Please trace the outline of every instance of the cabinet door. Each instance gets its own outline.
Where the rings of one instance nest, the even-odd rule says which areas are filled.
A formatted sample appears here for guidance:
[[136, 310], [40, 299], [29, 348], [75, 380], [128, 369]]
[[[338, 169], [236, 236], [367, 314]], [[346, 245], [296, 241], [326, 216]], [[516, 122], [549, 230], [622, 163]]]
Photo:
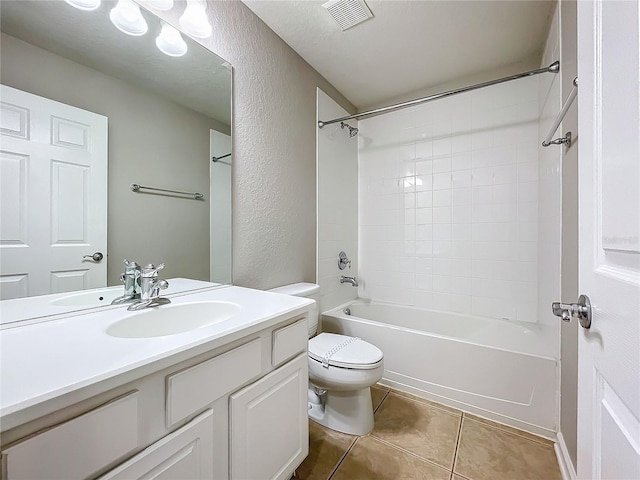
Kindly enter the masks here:
[[30, 437], [2, 451], [2, 472], [0, 476], [7, 480], [64, 480], [91, 477], [106, 466], [126, 457], [138, 448], [138, 391], [125, 395], [95, 409], [66, 422]]
[[230, 478], [234, 480], [273, 479], [288, 479], [308, 454], [308, 419], [307, 414], [308, 360], [306, 353], [300, 355], [293, 360], [251, 385], [230, 396]]
[[102, 476], [99, 480], [120, 480], [136, 478], [174, 480], [178, 479], [209, 480], [213, 478], [213, 410], [207, 410], [186, 425], [147, 448], [123, 464]]

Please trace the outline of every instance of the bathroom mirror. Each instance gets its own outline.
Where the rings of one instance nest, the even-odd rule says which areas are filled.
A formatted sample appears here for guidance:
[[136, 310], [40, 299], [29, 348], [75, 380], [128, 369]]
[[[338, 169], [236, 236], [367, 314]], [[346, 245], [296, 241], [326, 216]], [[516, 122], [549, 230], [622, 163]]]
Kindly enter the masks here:
[[[231, 284], [231, 110], [232, 68], [226, 61], [183, 34], [174, 55], [187, 48], [183, 56], [168, 56], [157, 47], [164, 24], [156, 15], [139, 7], [147, 32], [137, 37], [119, 31], [109, 17], [117, 2], [103, 0], [97, 10], [83, 11], [62, 0], [2, 2], [2, 99], [2, 196], [0, 258], [1, 300], [120, 284], [124, 258], [141, 263], [166, 263], [162, 278], [185, 278]], [[100, 168], [74, 162], [78, 158], [101, 149], [107, 165], [100, 177]], [[106, 271], [97, 283], [89, 277], [96, 265]], [[132, 191], [132, 184], [153, 188]], [[43, 174], [36, 173], [40, 161], [44, 162]], [[39, 128], [47, 129], [39, 144]], [[168, 31], [175, 41], [178, 31]]]

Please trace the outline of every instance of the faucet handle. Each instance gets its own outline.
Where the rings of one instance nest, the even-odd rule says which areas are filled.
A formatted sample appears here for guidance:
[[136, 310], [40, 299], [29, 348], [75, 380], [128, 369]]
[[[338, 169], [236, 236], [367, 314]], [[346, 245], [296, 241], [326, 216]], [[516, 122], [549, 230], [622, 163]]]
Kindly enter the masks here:
[[135, 261], [131, 261], [131, 262], [126, 259], [124, 261], [125, 268], [123, 276], [132, 276], [136, 278], [140, 275], [141, 271], [141, 267]]
[[169, 282], [165, 280], [158, 280], [153, 286], [151, 294], [151, 297], [158, 297], [161, 289], [162, 290], [167, 289], [169, 285]]
[[148, 278], [157, 276], [158, 271], [162, 270], [165, 266], [165, 265], [166, 264], [162, 263], [157, 265], [151, 264], [149, 264], [142, 268], [142, 276]]
[[338, 256], [338, 269], [343, 270], [347, 267], [351, 268], [351, 262], [348, 258], [346, 253], [343, 251], [341, 251]]

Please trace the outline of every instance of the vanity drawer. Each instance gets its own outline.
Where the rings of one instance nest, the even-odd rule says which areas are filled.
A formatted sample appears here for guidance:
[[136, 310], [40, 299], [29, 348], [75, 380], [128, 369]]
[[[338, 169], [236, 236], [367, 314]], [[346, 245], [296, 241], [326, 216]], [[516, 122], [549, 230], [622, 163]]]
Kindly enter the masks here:
[[173, 479], [210, 480], [214, 478], [214, 442], [213, 437], [214, 433], [213, 410], [207, 410], [184, 426], [153, 444], [123, 464], [117, 467], [98, 479], [99, 480], [162, 479]]
[[166, 404], [167, 426], [170, 427], [179, 421], [195, 413], [207, 405], [245, 383], [259, 377], [261, 373], [261, 365], [262, 347], [260, 339], [257, 339], [216, 357], [167, 377], [167, 400]]
[[40, 479], [60, 479], [85, 478], [137, 448], [138, 444], [138, 393], [133, 392], [76, 418], [33, 436], [7, 449], [2, 452], [3, 469], [6, 473], [6, 480], [23, 479], [35, 480]]
[[285, 327], [273, 331], [272, 365], [277, 366], [292, 358], [302, 352], [306, 352], [308, 347], [308, 323], [305, 317]]

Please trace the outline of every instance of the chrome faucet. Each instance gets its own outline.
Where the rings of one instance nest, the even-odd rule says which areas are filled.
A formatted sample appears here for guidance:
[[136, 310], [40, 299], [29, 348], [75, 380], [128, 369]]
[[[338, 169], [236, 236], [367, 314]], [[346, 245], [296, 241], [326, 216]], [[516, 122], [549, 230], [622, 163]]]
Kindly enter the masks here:
[[129, 262], [126, 258], [124, 261], [125, 269], [124, 273], [121, 274], [120, 279], [124, 286], [124, 295], [118, 297], [111, 302], [112, 305], [132, 302], [141, 299], [141, 267], [135, 262]]
[[165, 289], [170, 285], [166, 280], [158, 279], [158, 272], [166, 266], [163, 263], [158, 265], [149, 264], [142, 268], [141, 273], [141, 296], [139, 301], [129, 306], [128, 309], [132, 311], [139, 310], [149, 307], [153, 307], [170, 303], [170, 300], [159, 296], [160, 290]]
[[351, 277], [352, 276], [346, 276], [342, 275], [340, 278], [340, 283], [342, 284], [344, 283], [348, 283], [355, 287], [358, 287], [358, 283], [356, 278], [355, 276]]

